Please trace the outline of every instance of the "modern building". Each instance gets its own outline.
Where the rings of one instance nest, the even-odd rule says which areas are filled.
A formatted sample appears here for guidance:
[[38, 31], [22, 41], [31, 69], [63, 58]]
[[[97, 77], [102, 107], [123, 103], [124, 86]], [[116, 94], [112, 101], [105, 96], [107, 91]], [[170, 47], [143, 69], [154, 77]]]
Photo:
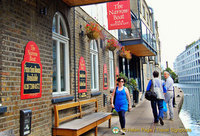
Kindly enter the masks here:
[[179, 83], [200, 83], [200, 48], [199, 50], [200, 43], [200, 39], [194, 42], [189, 45], [187, 45], [185, 51], [184, 51], [176, 57], [174, 64], [174, 70], [175, 72], [178, 76]]
[[[144, 60], [149, 64], [149, 56], [155, 56], [158, 54], [156, 44], [156, 35], [152, 12], [145, 2], [146, 1], [131, 0], [131, 12], [133, 29], [116, 30], [108, 31], [107, 26], [106, 14], [102, 11], [106, 10], [105, 4], [95, 5], [90, 5], [92, 8], [82, 6], [84, 5], [107, 2], [116, 0], [86, 0], [88, 1], [72, 0], [0, 0], [0, 95], [0, 135], [7, 133], [20, 136], [20, 129], [21, 111], [27, 109], [32, 112], [31, 131], [31, 136], [51, 136], [54, 123], [54, 118], [53, 107], [57, 104], [63, 104], [96, 98], [98, 101], [98, 110], [103, 112], [107, 111], [111, 111], [110, 102], [111, 90], [114, 89], [118, 71], [124, 72], [132, 78], [137, 79], [139, 90], [143, 92], [146, 87], [146, 83], [148, 79], [145, 75], [148, 66]], [[112, 52], [105, 50], [106, 43], [106, 39], [91, 39], [86, 34], [85, 26], [91, 22], [98, 24], [108, 38], [118, 39], [120, 43], [132, 52], [133, 57], [130, 61], [120, 58], [117, 50]], [[68, 115], [76, 113], [76, 109], [61, 112], [61, 116]], [[87, 105], [82, 110], [86, 110], [92, 105]], [[84, 89], [84, 92], [79, 90]], [[153, 59], [153, 65], [155, 64]]]

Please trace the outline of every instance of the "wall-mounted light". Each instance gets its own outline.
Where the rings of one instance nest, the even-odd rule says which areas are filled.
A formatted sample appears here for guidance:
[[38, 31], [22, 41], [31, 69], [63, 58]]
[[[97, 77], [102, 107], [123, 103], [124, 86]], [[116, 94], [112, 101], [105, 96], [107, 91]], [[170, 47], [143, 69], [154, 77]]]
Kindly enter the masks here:
[[82, 25], [80, 25], [80, 31], [79, 35], [83, 37], [84, 35], [84, 31], [82, 29]]
[[45, 7], [40, 9], [40, 14], [43, 15], [47, 15], [47, 8]]

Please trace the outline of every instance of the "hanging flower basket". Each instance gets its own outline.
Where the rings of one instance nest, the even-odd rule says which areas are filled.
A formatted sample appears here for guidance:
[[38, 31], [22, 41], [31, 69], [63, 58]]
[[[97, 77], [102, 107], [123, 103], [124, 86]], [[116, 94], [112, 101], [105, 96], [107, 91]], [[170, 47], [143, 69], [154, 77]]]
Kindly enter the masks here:
[[132, 59], [132, 56], [129, 50], [125, 50], [125, 48], [123, 46], [120, 51], [119, 49], [119, 55], [123, 58], [125, 58], [129, 60]]
[[132, 55], [131, 55], [130, 51], [126, 50], [128, 51], [124, 51], [127, 53], [125, 53], [126, 55], [126, 59], [131, 60], [132, 59]]
[[85, 28], [86, 30], [86, 34], [88, 37], [88, 38], [92, 40], [100, 38], [100, 32], [101, 34], [100, 26], [98, 24], [91, 22], [87, 24], [86, 24]]
[[123, 46], [119, 51], [119, 55], [123, 58], [127, 57], [126, 56], [125, 48]]
[[111, 51], [115, 51], [114, 50], [119, 47], [119, 45], [118, 41], [113, 38], [112, 39], [108, 39], [107, 41], [106, 48], [107, 49]]

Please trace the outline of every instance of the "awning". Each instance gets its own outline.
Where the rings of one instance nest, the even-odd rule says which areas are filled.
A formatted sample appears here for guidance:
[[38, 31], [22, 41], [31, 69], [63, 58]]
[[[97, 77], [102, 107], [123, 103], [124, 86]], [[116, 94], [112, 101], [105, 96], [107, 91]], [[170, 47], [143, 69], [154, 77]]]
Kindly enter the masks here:
[[63, 0], [67, 5], [72, 6], [79, 6], [93, 4], [101, 3], [108, 2], [121, 1], [119, 0]]
[[126, 50], [130, 50], [130, 52], [136, 56], [140, 57], [145, 56], [156, 56], [157, 54], [157, 52], [150, 46], [144, 42], [141, 41], [143, 40], [133, 40], [129, 41], [120, 41], [120, 42], [123, 47], [124, 45]]
[[130, 46], [132, 45], [126, 46], [125, 47], [126, 50], [130, 50], [130, 52], [136, 56], [153, 56], [157, 55], [155, 54], [146, 47], [145, 45], [141, 44], [136, 44], [138, 45], [134, 45]]

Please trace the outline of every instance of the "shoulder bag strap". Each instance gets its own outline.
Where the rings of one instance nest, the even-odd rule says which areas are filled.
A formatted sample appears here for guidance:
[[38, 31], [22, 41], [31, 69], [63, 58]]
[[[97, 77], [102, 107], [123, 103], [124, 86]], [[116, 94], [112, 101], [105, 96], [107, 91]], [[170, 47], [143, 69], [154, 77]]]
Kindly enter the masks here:
[[154, 89], [154, 81], [155, 80], [151, 79], [151, 90], [153, 93]]

